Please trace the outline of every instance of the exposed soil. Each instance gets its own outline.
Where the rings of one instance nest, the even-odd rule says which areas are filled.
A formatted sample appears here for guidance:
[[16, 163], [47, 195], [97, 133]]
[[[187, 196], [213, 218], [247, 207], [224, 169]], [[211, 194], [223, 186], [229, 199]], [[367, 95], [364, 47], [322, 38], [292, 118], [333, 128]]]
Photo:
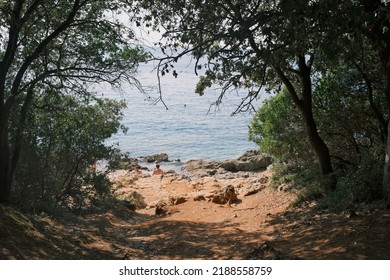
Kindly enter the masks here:
[[[268, 185], [271, 172], [265, 171], [231, 179], [218, 179], [212, 176], [190, 181], [179, 176], [167, 174], [163, 176], [141, 177], [128, 176], [116, 177], [122, 182], [122, 186], [117, 185], [117, 193], [124, 195], [135, 191], [143, 196], [148, 208], [132, 211], [123, 204], [117, 204], [108, 209], [105, 205], [76, 217], [55, 219], [46, 215], [24, 216], [12, 208], [0, 205], [0, 259], [390, 259], [390, 211], [376, 210], [336, 214], [314, 211], [314, 205], [306, 205], [295, 209], [290, 206], [296, 195], [290, 191], [271, 189]], [[231, 203], [219, 204], [208, 201], [215, 191], [228, 185], [234, 185], [238, 194], [238, 200]], [[262, 181], [262, 191], [245, 196], [243, 190], [256, 179]], [[156, 215], [156, 207], [162, 211], [162, 215]], [[194, 201], [195, 197], [206, 200]]]

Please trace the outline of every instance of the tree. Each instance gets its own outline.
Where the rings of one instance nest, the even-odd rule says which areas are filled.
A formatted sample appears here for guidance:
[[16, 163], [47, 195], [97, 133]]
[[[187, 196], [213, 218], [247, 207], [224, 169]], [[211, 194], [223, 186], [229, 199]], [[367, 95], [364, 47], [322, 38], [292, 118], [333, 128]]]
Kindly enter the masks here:
[[310, 151], [309, 144], [302, 136], [304, 132], [300, 115], [296, 107], [293, 106], [288, 92], [284, 89], [275, 95], [265, 100], [262, 105], [256, 113], [253, 118], [249, 128], [249, 138], [257, 144], [262, 152], [269, 153], [277, 160], [284, 162], [299, 162], [298, 164], [306, 165], [308, 162], [312, 165], [312, 161], [307, 159], [312, 157]]
[[[371, 106], [371, 99], [368, 95], [374, 94], [376, 101], [380, 101], [378, 95], [368, 90], [359, 69], [347, 62], [341, 61], [339, 65], [320, 73], [316, 74], [315, 89], [313, 93], [313, 113], [318, 123], [318, 128], [323, 138], [328, 144], [331, 151], [332, 162], [341, 176], [348, 172], [368, 163], [377, 162], [383, 153], [383, 134], [381, 124]], [[264, 101], [262, 106], [255, 115], [250, 126], [250, 138], [257, 143], [262, 151], [267, 152], [284, 162], [297, 162], [306, 168], [312, 164], [311, 153], [307, 153], [308, 144], [302, 137], [304, 131], [297, 108], [293, 107], [288, 93], [284, 89], [276, 95]], [[376, 81], [372, 80], [372, 89], [376, 88]]]
[[[162, 74], [169, 70], [168, 65], [173, 64], [181, 56], [187, 53], [192, 53], [196, 60], [196, 71], [203, 69], [204, 75], [200, 80], [197, 89], [198, 93], [203, 94], [204, 89], [214, 83], [222, 84], [222, 95], [228, 90], [243, 87], [248, 89], [248, 94], [243, 99], [239, 110], [250, 110], [253, 102], [266, 87], [269, 91], [280, 89], [282, 84], [286, 87], [294, 104], [300, 111], [310, 145], [317, 157], [321, 173], [324, 177], [333, 176], [333, 169], [329, 150], [318, 131], [312, 108], [312, 98], [313, 88], [312, 79], [314, 63], [321, 63], [320, 48], [328, 44], [331, 38], [323, 35], [332, 28], [322, 20], [331, 14], [328, 1], [323, 2], [298, 0], [290, 1], [264, 1], [258, 0], [244, 1], [221, 0], [217, 1], [143, 1], [139, 3], [150, 13], [144, 19], [148, 23], [155, 18], [155, 26], [161, 26], [164, 32], [163, 39], [159, 43], [168, 60], [162, 63]], [[185, 50], [175, 55], [171, 55], [168, 49], [178, 50], [179, 47]], [[202, 56], [207, 56], [207, 63], [202, 63]], [[334, 180], [329, 184], [334, 188]]]
[[[359, 27], [360, 32], [369, 39], [373, 47], [377, 52], [381, 67], [382, 76], [384, 83], [384, 94], [386, 98], [388, 110], [387, 114], [390, 116], [390, 7], [387, 1], [375, 0], [371, 1], [365, 0], [361, 0], [361, 19], [356, 22]], [[388, 197], [388, 204], [390, 208], [390, 123], [387, 117], [387, 139], [384, 170], [383, 181], [383, 194]]]
[[134, 34], [114, 16], [121, 12], [125, 13], [128, 6], [120, 1], [88, 0], [55, 1], [33, 0], [0, 1], [0, 26], [2, 35], [0, 38], [0, 202], [8, 202], [10, 198], [14, 175], [19, 162], [22, 140], [28, 114], [35, 96], [65, 95], [71, 92], [77, 93], [81, 96], [86, 94], [91, 83], [105, 82], [113, 85], [117, 85], [124, 81], [135, 83], [133, 76], [138, 62], [145, 58], [141, 49], [134, 44]]
[[126, 103], [108, 99], [98, 98], [93, 94], [81, 96], [69, 94], [65, 95], [44, 93], [35, 97], [31, 106], [35, 109], [29, 111], [26, 122], [28, 124], [23, 132], [22, 149], [12, 191], [12, 202], [20, 208], [28, 211], [32, 209], [39, 211], [44, 210], [48, 211], [60, 205], [78, 209], [95, 199], [101, 198], [110, 192], [109, 180], [105, 178], [105, 173], [98, 171], [90, 166], [98, 160], [110, 158], [115, 151], [112, 147], [107, 147], [104, 142], [121, 127], [120, 121], [122, 116], [121, 111]]

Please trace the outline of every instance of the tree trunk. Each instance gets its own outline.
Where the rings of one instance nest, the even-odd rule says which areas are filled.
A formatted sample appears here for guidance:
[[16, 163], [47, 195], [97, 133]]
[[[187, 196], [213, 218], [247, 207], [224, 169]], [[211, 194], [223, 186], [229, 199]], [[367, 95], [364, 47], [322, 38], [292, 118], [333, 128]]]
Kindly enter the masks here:
[[334, 190], [336, 187], [337, 181], [335, 176], [334, 176], [330, 153], [328, 147], [318, 132], [317, 126], [313, 115], [312, 108], [308, 108], [301, 104], [301, 106], [298, 106], [304, 121], [305, 126], [308, 139], [311, 147], [317, 158], [322, 179], [322, 183], [327, 189]]
[[[390, 208], [390, 122], [388, 119], [387, 136], [387, 137], [385, 149], [385, 155], [384, 170], [382, 184], [382, 189], [383, 197], [388, 199], [387, 200], [387, 207]], [[389, 64], [390, 64], [389, 58], [390, 56], [387, 56], [387, 61], [384, 61], [383, 56], [382, 57], [382, 62], [385, 74], [385, 92], [388, 103], [389, 109], [390, 107], [390, 68]]]
[[317, 126], [313, 115], [312, 104], [312, 94], [311, 71], [311, 65], [315, 57], [311, 56], [307, 63], [304, 55], [299, 55], [297, 60], [298, 68], [293, 71], [299, 77], [300, 83], [300, 97], [297, 93], [296, 88], [285, 74], [280, 67], [275, 67], [276, 72], [286, 87], [291, 97], [293, 102], [299, 110], [303, 118], [309, 142], [318, 160], [321, 175], [324, 181], [324, 185], [331, 189], [334, 189], [336, 185], [336, 180], [334, 176], [333, 171], [329, 149], [318, 132]]
[[10, 149], [8, 141], [8, 136], [6, 128], [1, 128], [0, 135], [0, 191], [0, 203], [9, 203], [11, 194], [11, 183], [12, 185], [11, 176], [11, 164]]
[[316, 155], [319, 162], [320, 170], [322, 176], [326, 176], [332, 174], [333, 172], [331, 161], [330, 153], [328, 147], [319, 134], [312, 112], [312, 110], [308, 109], [301, 109], [301, 113], [303, 117], [309, 142], [313, 150]]
[[[383, 178], [383, 194], [386, 199], [387, 196], [388, 202], [388, 207], [390, 207], [390, 136], [388, 133], [387, 137], [387, 141], [385, 155], [384, 171]], [[388, 132], [390, 132], [390, 123], [389, 121]]]
[[[384, 32], [385, 28], [390, 28], [390, 22], [386, 14], [379, 8], [383, 7], [382, 1], [378, 0], [361, 0], [361, 4], [366, 15], [371, 18], [371, 22], [363, 22], [361, 26], [361, 31], [372, 43], [372, 44], [377, 51], [382, 65], [382, 69], [384, 77], [385, 88], [384, 92], [387, 102], [389, 113], [390, 111], [390, 36], [389, 32]], [[388, 119], [385, 151], [385, 155], [382, 191], [384, 198], [387, 198], [388, 202], [388, 206], [390, 209], [390, 122]]]

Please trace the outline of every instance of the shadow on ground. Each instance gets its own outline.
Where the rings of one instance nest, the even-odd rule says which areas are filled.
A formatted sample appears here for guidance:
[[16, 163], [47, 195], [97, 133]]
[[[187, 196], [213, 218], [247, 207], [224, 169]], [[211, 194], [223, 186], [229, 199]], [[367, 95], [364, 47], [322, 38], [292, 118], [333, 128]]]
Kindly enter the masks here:
[[11, 208], [2, 206], [0, 210], [0, 259], [139, 259], [243, 259], [258, 247], [257, 241], [260, 237], [258, 233], [245, 233], [232, 224], [221, 223], [215, 224], [165, 220], [154, 216], [143, 215], [127, 211], [118, 216], [111, 213], [95, 213], [81, 217], [73, 217], [67, 220], [55, 220], [47, 216], [33, 217], [27, 217]]
[[262, 237], [257, 233], [249, 233], [241, 231], [233, 224], [226, 225], [225, 223], [204, 223], [181, 221], [160, 220], [156, 219], [148, 222], [147, 224], [141, 224], [136, 226], [132, 235], [128, 236], [125, 239], [130, 248], [141, 248], [136, 254], [129, 254], [129, 258], [158, 259], [243, 259], [257, 248], [257, 241]]
[[390, 259], [390, 215], [389, 211], [380, 210], [359, 213], [351, 212], [339, 214], [331, 213], [308, 208], [306, 209], [296, 209], [275, 215], [268, 220], [268, 225], [274, 230], [269, 234], [272, 239], [269, 245], [277, 251], [280, 252], [281, 256], [286, 255], [290, 258], [313, 259]]
[[56, 220], [47, 216], [26, 216], [11, 208], [0, 205], [0, 259], [108, 259], [112, 260], [119, 259], [249, 259], [390, 259], [390, 212], [382, 210], [362, 213], [331, 214], [325, 211], [319, 212], [309, 208], [295, 209], [267, 216], [262, 229], [247, 232], [242, 230], [233, 222], [207, 223], [171, 220], [166, 217], [157, 217], [144, 214], [135, 213], [124, 208], [118, 208], [116, 213], [100, 211], [69, 219]]

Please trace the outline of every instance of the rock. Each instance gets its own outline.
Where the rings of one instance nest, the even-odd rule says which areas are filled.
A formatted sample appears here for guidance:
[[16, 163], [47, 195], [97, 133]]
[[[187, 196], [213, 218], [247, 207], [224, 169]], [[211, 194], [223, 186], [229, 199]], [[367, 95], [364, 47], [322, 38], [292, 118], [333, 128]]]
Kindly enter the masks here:
[[200, 170], [195, 170], [191, 172], [192, 177], [202, 178], [207, 177], [209, 177], [210, 176], [212, 172], [211, 171], [213, 170], [209, 169], [198, 169]]
[[228, 185], [228, 186], [222, 189], [219, 193], [215, 194], [212, 198], [212, 202], [219, 204], [224, 204], [228, 203], [229, 205], [237, 200], [237, 195], [235, 189], [233, 185]]
[[267, 183], [269, 178], [267, 177], [269, 176], [263, 176], [265, 177], [261, 177], [259, 181], [261, 184], [266, 184]]
[[251, 186], [242, 188], [240, 191], [240, 194], [243, 196], [249, 196], [257, 193], [266, 188], [266, 186], [264, 185], [253, 185]]
[[271, 158], [262, 154], [258, 151], [247, 151], [244, 155], [234, 160], [226, 160], [219, 165], [226, 170], [231, 172], [248, 171], [258, 171], [265, 170], [272, 162]]
[[127, 155], [123, 155], [121, 156], [117, 156], [112, 159], [108, 161], [108, 165], [110, 169], [117, 170], [119, 169], [132, 170], [137, 167], [139, 167], [137, 158], [132, 158]]
[[237, 169], [236, 163], [238, 162], [235, 160], [227, 160], [223, 162], [222, 162], [220, 166], [222, 168], [226, 170], [227, 171], [231, 172], [235, 172], [239, 171]]
[[169, 200], [170, 204], [175, 205], [176, 205], [186, 202], [186, 198], [182, 197], [170, 197]]
[[166, 215], [167, 211], [168, 210], [164, 209], [165, 205], [162, 205], [158, 204], [155, 209], [155, 215], [160, 216]]
[[[257, 151], [248, 151], [242, 156], [237, 159], [230, 160], [226, 160], [222, 162], [214, 161], [209, 162], [201, 160], [192, 160], [187, 162], [183, 169], [184, 170], [190, 172], [194, 176], [201, 177], [219, 175], [226, 174], [226, 172], [251, 172], [265, 170], [270, 165], [272, 161], [270, 157], [264, 155]], [[246, 178], [249, 178], [249, 174], [240, 174]]]
[[281, 192], [282, 191], [286, 192], [290, 190], [291, 189], [291, 185], [285, 184], [280, 184], [282, 185], [278, 186], [277, 190]]
[[238, 158], [238, 160], [242, 160], [245, 161], [249, 158], [253, 157], [254, 156], [258, 156], [263, 154], [260, 151], [256, 150], [249, 150], [247, 151], [243, 154], [243, 155]]
[[130, 202], [126, 200], [121, 201], [121, 203], [128, 209], [132, 211], [135, 211], [136, 209], [137, 208], [135, 204], [133, 204]]
[[152, 162], [164, 162], [169, 161], [168, 156], [166, 153], [159, 153], [161, 154], [156, 154], [149, 156], [142, 157], [143, 160], [149, 163]]
[[207, 199], [202, 195], [198, 195], [194, 197], [193, 200], [196, 201], [204, 201]]
[[135, 209], [142, 209], [146, 208], [147, 204], [146, 204], [143, 196], [137, 192], [136, 191], [132, 191], [128, 197], [126, 197], [126, 201], [130, 204], [134, 205]]
[[220, 165], [220, 162], [214, 161], [209, 162], [202, 160], [189, 160], [183, 168], [185, 170], [189, 172], [193, 172], [197, 170], [214, 170], [214, 171], [218, 169]]

